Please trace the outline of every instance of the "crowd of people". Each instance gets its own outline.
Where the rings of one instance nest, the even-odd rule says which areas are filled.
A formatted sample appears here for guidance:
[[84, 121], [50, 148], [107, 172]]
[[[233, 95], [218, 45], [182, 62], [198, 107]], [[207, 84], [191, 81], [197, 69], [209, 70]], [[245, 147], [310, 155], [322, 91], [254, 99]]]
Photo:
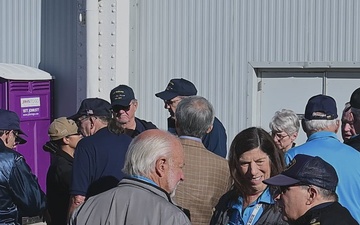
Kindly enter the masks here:
[[[99, 98], [88, 98], [83, 100], [75, 115], [55, 119], [50, 125], [48, 132], [50, 140], [42, 147], [51, 155], [51, 164], [47, 174], [46, 195], [42, 190], [22, 155], [13, 150], [17, 145], [25, 143], [18, 116], [12, 111], [0, 109], [0, 161], [0, 224], [20, 224], [23, 216], [43, 216], [48, 225], [157, 224], [229, 225], [292, 224], [296, 225], [327, 224], [354, 225], [360, 222], [360, 164], [360, 88], [355, 90], [346, 104], [340, 122], [335, 101], [331, 96], [319, 94], [308, 99], [303, 118], [290, 109], [277, 110], [269, 123], [270, 133], [261, 127], [249, 127], [239, 132], [232, 141], [229, 151], [226, 145], [227, 139], [226, 130], [216, 115], [212, 104], [205, 98], [197, 95], [197, 89], [193, 83], [183, 78], [171, 79], [165, 90], [154, 95], [164, 101], [164, 108], [170, 112], [167, 131], [159, 130], [152, 122], [137, 118], [135, 114], [139, 104], [131, 87], [121, 84], [110, 91], [110, 102]], [[304, 144], [295, 144], [301, 126], [308, 138]], [[343, 143], [335, 135], [341, 129]]]

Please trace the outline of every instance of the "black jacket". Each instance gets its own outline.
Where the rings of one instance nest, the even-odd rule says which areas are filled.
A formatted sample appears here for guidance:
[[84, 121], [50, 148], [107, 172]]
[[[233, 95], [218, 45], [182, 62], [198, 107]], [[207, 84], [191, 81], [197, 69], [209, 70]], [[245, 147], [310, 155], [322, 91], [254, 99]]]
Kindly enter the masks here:
[[358, 151], [360, 151], [360, 135], [356, 135], [358, 136], [353, 137], [348, 140], [347, 139], [344, 143], [352, 147]]
[[71, 180], [73, 164], [73, 158], [68, 154], [62, 150], [58, 150], [54, 155], [53, 153], [52, 161], [47, 174], [47, 179], [46, 183], [47, 189], [48, 207], [49, 213], [51, 217], [52, 225], [67, 225], [67, 214], [69, 205]]
[[46, 207], [46, 198], [38, 183], [37, 178], [31, 172], [30, 168], [25, 161], [24, 157], [19, 153], [5, 146], [3, 142], [0, 139], [0, 218], [0, 224], [21, 224], [21, 217], [25, 216], [29, 217], [34, 216], [41, 215]]
[[349, 211], [337, 202], [332, 202], [330, 203], [324, 203], [314, 207], [306, 212], [305, 214], [295, 221], [290, 224], [292, 225], [358, 225], [355, 219], [351, 216]]
[[157, 129], [157, 127], [151, 122], [147, 122], [149, 121], [142, 120], [136, 117], [135, 118], [136, 126], [135, 130], [126, 130], [125, 133], [126, 134], [130, 136], [132, 138], [136, 137], [139, 134], [146, 130], [153, 129]]
[[[228, 213], [232, 210], [229, 209], [231, 208], [230, 203], [233, 198], [232, 198], [235, 194], [235, 190], [231, 190], [221, 197], [218, 203], [215, 208], [215, 211], [211, 219], [210, 225], [227, 225], [229, 221], [230, 216], [232, 216]], [[264, 210], [259, 219], [254, 225], [284, 225], [288, 224], [288, 223], [282, 220], [282, 218], [281, 214], [275, 205], [266, 204], [262, 204], [263, 210]]]

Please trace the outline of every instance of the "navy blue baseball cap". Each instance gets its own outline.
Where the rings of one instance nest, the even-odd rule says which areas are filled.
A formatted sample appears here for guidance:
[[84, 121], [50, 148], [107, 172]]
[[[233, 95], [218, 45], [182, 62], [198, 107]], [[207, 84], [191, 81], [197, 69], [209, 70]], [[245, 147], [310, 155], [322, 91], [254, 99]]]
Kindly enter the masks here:
[[[314, 96], [309, 99], [305, 109], [305, 116], [304, 114], [305, 119], [310, 120], [332, 120], [338, 118], [337, 111], [336, 103], [334, 99], [332, 97], [325, 95], [320, 94], [315, 96]], [[318, 114], [316, 113], [320, 113], [320, 115]]]
[[334, 168], [328, 163], [321, 158], [317, 156], [315, 157], [307, 155], [301, 154], [297, 154], [294, 158], [283, 172], [273, 177], [267, 179], [263, 181], [266, 184], [274, 186], [289, 186], [301, 183], [301, 184], [305, 184], [314, 185], [331, 191], [335, 191], [338, 183], [338, 177], [336, 172]]
[[120, 85], [111, 90], [110, 95], [111, 105], [112, 107], [116, 105], [125, 106], [129, 106], [131, 101], [136, 98], [132, 89], [132, 88], [126, 85]]
[[[18, 116], [15, 112], [3, 109], [0, 109], [0, 130], [10, 131], [11, 130], [17, 131], [20, 134], [22, 134], [27, 135], [21, 130], [20, 125], [20, 121]], [[25, 144], [27, 141], [18, 135], [16, 138], [16, 141], [20, 144]]]
[[174, 98], [178, 96], [192, 96], [197, 94], [197, 90], [194, 84], [191, 82], [185, 79], [181, 78], [180, 79], [176, 78], [171, 80], [170, 81], [165, 90], [154, 95], [166, 101]]
[[87, 98], [82, 101], [78, 111], [77, 113], [67, 118], [75, 121], [79, 118], [83, 116], [104, 116], [110, 118], [111, 118], [111, 107], [110, 103], [103, 99], [99, 98]]
[[359, 109], [360, 109], [360, 88], [357, 88], [352, 94], [350, 99], [350, 103], [351, 107], [353, 107]]

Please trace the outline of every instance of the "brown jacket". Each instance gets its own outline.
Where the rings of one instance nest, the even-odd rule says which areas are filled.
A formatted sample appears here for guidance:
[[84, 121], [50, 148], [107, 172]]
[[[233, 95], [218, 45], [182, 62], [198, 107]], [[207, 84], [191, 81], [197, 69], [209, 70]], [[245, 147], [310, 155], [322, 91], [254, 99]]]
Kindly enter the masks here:
[[202, 143], [194, 140], [180, 138], [184, 149], [185, 161], [184, 173], [185, 179], [177, 188], [174, 200], [180, 206], [190, 210], [192, 225], [198, 225], [209, 224], [212, 216], [213, 209], [217, 204], [219, 199], [229, 188], [229, 172], [227, 160], [207, 150]]

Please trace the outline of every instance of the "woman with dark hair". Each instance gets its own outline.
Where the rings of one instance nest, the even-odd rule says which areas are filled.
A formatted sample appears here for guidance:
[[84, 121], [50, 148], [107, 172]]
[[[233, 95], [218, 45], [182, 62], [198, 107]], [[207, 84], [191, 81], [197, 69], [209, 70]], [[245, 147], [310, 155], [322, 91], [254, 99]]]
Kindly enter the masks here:
[[264, 130], [260, 128], [252, 127], [240, 132], [234, 139], [231, 145], [229, 153], [229, 159], [228, 163], [233, 184], [231, 190], [221, 197], [216, 207], [210, 225], [231, 225], [248, 224], [246, 225], [263, 224], [271, 225], [280, 224], [288, 224], [281, 219], [281, 214], [276, 207], [270, 189], [262, 181], [278, 174], [283, 171], [285, 165], [283, 152], [277, 148], [271, 136]]

